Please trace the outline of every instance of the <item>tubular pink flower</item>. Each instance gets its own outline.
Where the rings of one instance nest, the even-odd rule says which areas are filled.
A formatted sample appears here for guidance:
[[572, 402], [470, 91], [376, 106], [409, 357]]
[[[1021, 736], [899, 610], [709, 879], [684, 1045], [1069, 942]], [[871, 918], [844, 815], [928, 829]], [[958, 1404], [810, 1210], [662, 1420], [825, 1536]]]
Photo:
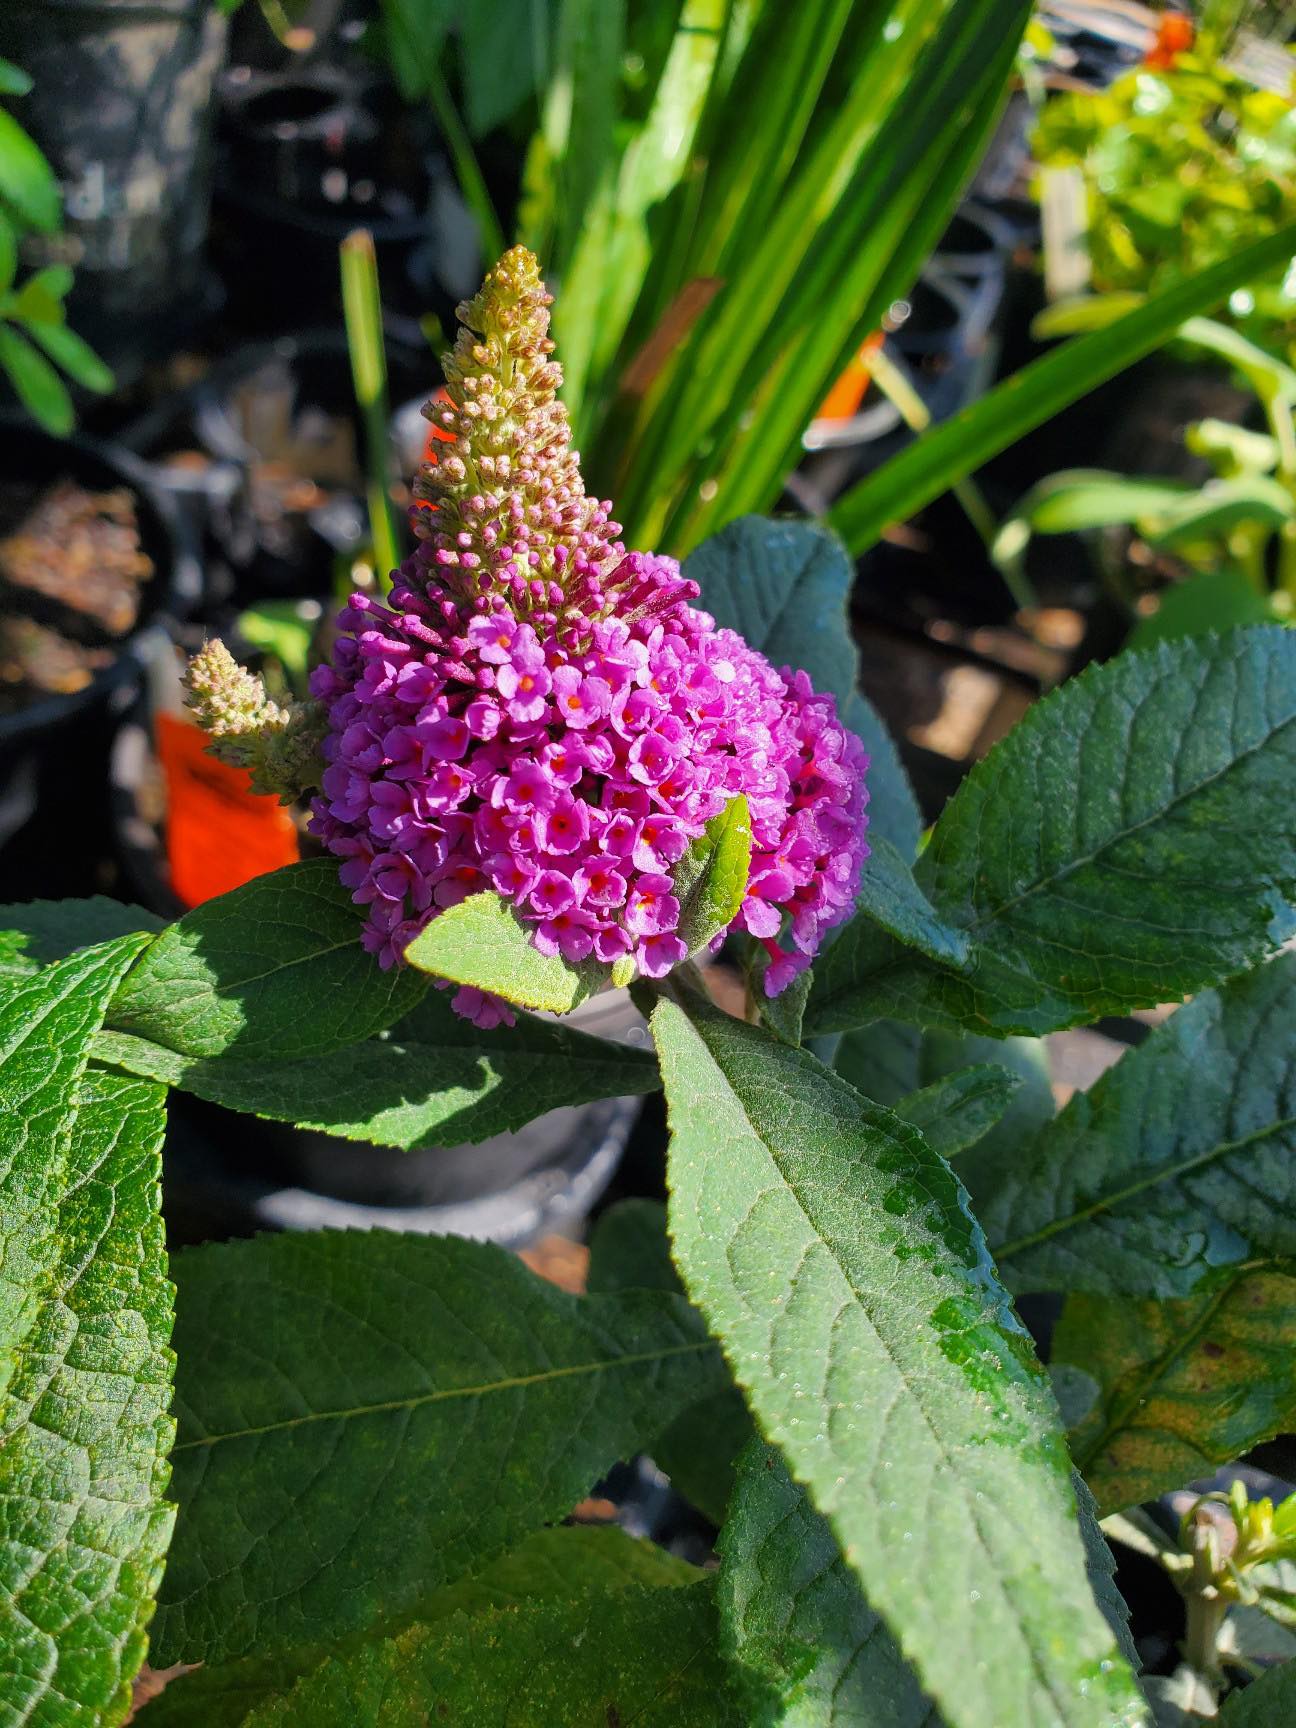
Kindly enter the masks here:
[[[734, 926], [751, 932], [771, 953], [765, 988], [774, 995], [809, 964], [826, 930], [850, 915], [865, 855], [865, 752], [803, 673], [779, 669], [691, 604], [698, 592], [670, 558], [624, 551], [608, 506], [586, 498], [557, 390], [544, 292], [532, 257], [515, 248], [459, 314], [465, 327], [445, 371], [453, 406], [435, 412], [455, 442], [424, 473], [420, 489], [435, 508], [415, 511], [422, 544], [397, 573], [388, 605], [357, 595], [341, 615], [332, 661], [313, 674], [312, 693], [327, 713], [326, 764], [311, 826], [342, 863], [343, 880], [369, 915], [364, 942], [389, 967], [428, 920], [470, 894], [491, 887], [511, 902], [541, 952], [607, 964], [629, 954], [642, 974], [659, 978], [686, 958], [670, 871], [708, 823], [740, 792], [748, 798], [753, 834], [752, 880]], [[482, 1026], [512, 1019], [506, 1005], [464, 988], [451, 1004]]]

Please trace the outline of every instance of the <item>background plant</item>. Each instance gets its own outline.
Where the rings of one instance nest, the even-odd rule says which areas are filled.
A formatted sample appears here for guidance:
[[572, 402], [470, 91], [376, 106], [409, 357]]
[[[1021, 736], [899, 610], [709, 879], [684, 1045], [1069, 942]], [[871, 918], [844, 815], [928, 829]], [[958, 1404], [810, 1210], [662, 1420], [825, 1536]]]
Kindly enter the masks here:
[[[44, 156], [7, 108], [0, 107], [0, 365], [23, 406], [47, 430], [61, 435], [71, 430], [75, 417], [74, 405], [60, 371], [87, 390], [102, 393], [113, 389], [113, 375], [80, 337], [68, 327], [63, 303], [73, 283], [72, 271], [58, 264], [32, 272], [18, 282], [19, 246], [24, 235], [56, 236], [61, 225], [62, 205], [58, 184]], [[31, 87], [30, 79], [19, 68], [0, 60], [0, 98], [21, 98]]]

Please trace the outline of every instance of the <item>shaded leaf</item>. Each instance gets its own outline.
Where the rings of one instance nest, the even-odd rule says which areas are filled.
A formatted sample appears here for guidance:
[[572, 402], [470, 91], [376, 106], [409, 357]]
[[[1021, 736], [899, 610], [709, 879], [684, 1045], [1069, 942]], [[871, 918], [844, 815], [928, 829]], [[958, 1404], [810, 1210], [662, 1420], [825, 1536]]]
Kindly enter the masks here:
[[841, 711], [843, 723], [862, 740], [869, 757], [866, 784], [868, 795], [868, 831], [870, 843], [875, 845], [879, 838], [889, 840], [907, 861], [915, 856], [923, 824], [915, 796], [893, 740], [872, 704], [858, 690], [850, 695]]
[[[663, 999], [652, 1018], [670, 1111], [671, 1230], [685, 1285], [716, 1333], [760, 1423], [829, 1521], [849, 1563], [950, 1723], [967, 1728], [1015, 1722], [1103, 1724], [1138, 1713], [1137, 1693], [1088, 1587], [1066, 1452], [1045, 1380], [1001, 1290], [956, 1180], [913, 1129], [858, 1095], [814, 1059], [690, 996], [686, 1006]], [[1025, 1568], [1021, 1529], [1033, 1531]]]
[[[740, 1391], [731, 1385], [707, 1396], [673, 1418], [651, 1442], [648, 1450], [677, 1490], [718, 1526], [723, 1524], [733, 1487], [735, 1462], [754, 1429]], [[665, 1205], [651, 1200], [631, 1199], [619, 1202], [600, 1217], [591, 1233], [588, 1287], [591, 1293], [647, 1289], [685, 1294], [670, 1256]], [[696, 1309], [691, 1309], [699, 1339], [708, 1336], [706, 1323]]]
[[902, 1097], [918, 1089], [922, 1083], [920, 1064], [923, 1036], [918, 1028], [899, 1021], [878, 1020], [841, 1038], [832, 1066], [854, 1089], [873, 1102], [892, 1106]]
[[746, 1728], [718, 1652], [713, 1586], [709, 1580], [685, 1589], [629, 1588], [580, 1594], [567, 1600], [536, 1597], [515, 1606], [415, 1627], [344, 1658], [333, 1659], [298, 1683], [291, 1694], [252, 1713], [248, 1728], [420, 1728], [440, 1720], [473, 1728], [511, 1728], [523, 1721], [555, 1728]]
[[57, 1257], [41, 1287], [37, 1317], [21, 1349], [8, 1387], [0, 1436], [0, 1707], [7, 1720], [53, 1728], [64, 1723], [121, 1721], [146, 1647], [145, 1635], [174, 1515], [164, 1499], [173, 1426], [168, 1414], [172, 1360], [168, 1346], [172, 1306], [158, 1205], [166, 1095], [157, 1085], [91, 1072], [82, 1080], [68, 1160], [57, 1181]]
[[[8, 962], [31, 967], [58, 960], [79, 949], [134, 932], [158, 933], [166, 927], [165, 920], [144, 908], [123, 904], [100, 895], [86, 899], [57, 901], [39, 900], [0, 906], [0, 949]], [[17, 938], [11, 944], [5, 941], [10, 932]]]
[[943, 921], [961, 928], [974, 944], [974, 962], [960, 974], [855, 925], [820, 958], [807, 1015], [807, 1033], [841, 1030], [882, 1015], [973, 1031], [1037, 1033], [1172, 999], [1258, 962], [1288, 933], [1296, 880], [1296, 805], [1289, 792], [1296, 761], [1296, 631], [1258, 627], [1215, 639], [1179, 641], [1093, 667], [1040, 703], [969, 774], [937, 823], [914, 875]]
[[1002, 1172], [998, 1188], [982, 1202], [981, 1217], [997, 1261], [1012, 1288], [1082, 1290], [1101, 1295], [1185, 1296], [1200, 1282], [1258, 1256], [1296, 1257], [1296, 1046], [1290, 1032], [1296, 1013], [1296, 951], [1216, 991], [1204, 992], [1174, 1014], [1068, 1105]]
[[180, 1510], [153, 1641], [156, 1663], [273, 1654], [309, 1638], [323, 1642], [408, 1616], [431, 1592], [480, 1567], [537, 1527], [563, 1516], [612, 1462], [637, 1450], [677, 1411], [723, 1383], [723, 1366], [676, 1296], [642, 1293], [575, 1299], [536, 1278], [504, 1250], [456, 1239], [328, 1232], [272, 1237], [186, 1251], [175, 1259], [178, 1441], [173, 1453], [174, 1491]]
[[830, 955], [823, 963], [832, 978], [852, 973], [856, 965], [855, 943], [869, 940], [868, 924], [878, 926], [904, 946], [918, 950], [940, 964], [959, 969], [970, 963], [972, 948], [966, 932], [943, 922], [917, 885], [911, 870], [895, 847], [884, 839], [876, 838], [863, 870], [855, 918], [831, 946]]
[[1279, 1728], [1280, 1724], [1290, 1721], [1296, 1711], [1296, 1662], [1289, 1662], [1263, 1675], [1245, 1688], [1230, 1694], [1218, 1716], [1223, 1728]]
[[1296, 1423], [1296, 1388], [1290, 1372], [1296, 1332], [1296, 1264], [1268, 1261], [1224, 1277], [1190, 1300], [1163, 1303], [1070, 1296], [1052, 1338], [1051, 1371], [1075, 1456], [1105, 1516], [1205, 1476]]
[[1127, 642], [1131, 648], [1145, 648], [1155, 642], [1270, 621], [1273, 615], [1268, 601], [1241, 569], [1227, 564], [1195, 574], [1160, 591], [1156, 611], [1139, 617]]
[[545, 956], [534, 947], [529, 927], [520, 920], [511, 906], [493, 891], [475, 894], [438, 915], [406, 949], [406, 961], [420, 971], [493, 993], [516, 1005], [558, 1013], [569, 1011], [607, 982], [609, 968], [593, 961], [573, 965], [559, 955]]
[[482, 1031], [453, 1012], [446, 994], [431, 991], [388, 1037], [369, 1040], [328, 1055], [287, 1061], [189, 1058], [126, 1034], [103, 1033], [95, 1043], [98, 1060], [155, 1078], [226, 1107], [338, 1136], [411, 1150], [479, 1141], [515, 1130], [553, 1108], [654, 1091], [661, 1084], [652, 1052], [597, 1038], [576, 1029], [518, 1012], [515, 1026]]
[[1022, 1082], [1019, 1076], [1004, 1068], [988, 1063], [957, 1070], [926, 1087], [897, 1099], [892, 1107], [897, 1115], [919, 1129], [930, 1148], [946, 1159], [974, 1144], [1004, 1116]]
[[418, 1000], [426, 983], [403, 967], [384, 973], [360, 945], [360, 918], [331, 860], [319, 859], [292, 865], [256, 879], [185, 914], [152, 944], [115, 998], [107, 1022], [112, 1029], [133, 1034], [186, 1056], [287, 1060], [338, 1051], [392, 1024]]
[[[970, 1196], [974, 1213], [980, 1217], [983, 1206], [996, 1191], [1005, 1170], [1011, 1173], [1021, 1158], [1023, 1148], [1056, 1113], [1046, 1045], [1044, 1040], [1016, 1037], [1001, 1039], [937, 1030], [918, 1035], [916, 1027], [907, 1030], [919, 1038], [918, 1075], [927, 1085], [970, 1064], [989, 1063], [1015, 1073], [1020, 1082], [999, 1121], [959, 1154], [958, 1178]], [[871, 1029], [849, 1035], [844, 1044], [867, 1037]]]
[[686, 850], [672, 872], [673, 889], [681, 907], [677, 935], [693, 956], [729, 927], [744, 902], [750, 870], [752, 846], [751, 823], [746, 796], [740, 794], [730, 800], [723, 811], [707, 823], [702, 834]]

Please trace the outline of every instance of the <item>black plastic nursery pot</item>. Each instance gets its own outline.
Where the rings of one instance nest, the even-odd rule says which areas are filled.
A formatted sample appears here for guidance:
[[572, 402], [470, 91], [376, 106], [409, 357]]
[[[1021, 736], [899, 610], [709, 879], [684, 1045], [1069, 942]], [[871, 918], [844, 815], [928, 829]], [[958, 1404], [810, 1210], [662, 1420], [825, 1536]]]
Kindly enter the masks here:
[[6, 0], [0, 8], [0, 55], [23, 67], [35, 85], [23, 101], [22, 120], [53, 166], [65, 192], [64, 234], [53, 241], [30, 241], [33, 262], [60, 260], [76, 268], [69, 308], [71, 324], [121, 373], [170, 350], [209, 301], [205, 262], [211, 186], [215, 78], [224, 54], [226, 21], [214, 0]]
[[217, 180], [217, 248], [232, 313], [251, 331], [320, 320], [340, 311], [337, 248], [348, 233], [361, 226], [373, 235], [385, 305], [413, 319], [432, 312], [448, 325], [455, 305], [477, 286], [481, 262], [476, 226], [460, 193], [440, 139], [426, 113], [401, 105], [394, 90], [372, 77], [322, 64], [269, 75], [244, 67], [232, 68], [222, 86], [221, 142]]
[[[7, 634], [35, 625], [55, 651], [66, 640], [68, 653], [57, 658], [59, 689], [12, 685], [0, 711], [0, 899], [86, 894], [113, 888], [107, 765], [112, 731], [138, 694], [145, 664], [169, 639], [175, 621], [193, 611], [201, 590], [200, 567], [191, 540], [171, 501], [155, 487], [149, 469], [121, 447], [84, 438], [57, 439], [23, 422], [0, 422], [0, 540], [13, 531], [32, 504], [65, 479], [95, 494], [127, 491], [133, 502], [139, 549], [153, 568], [139, 590], [138, 612], [128, 629], [117, 636], [91, 619], [76, 617], [41, 595], [0, 585], [0, 623]], [[61, 662], [66, 657], [72, 666], [65, 676]]]

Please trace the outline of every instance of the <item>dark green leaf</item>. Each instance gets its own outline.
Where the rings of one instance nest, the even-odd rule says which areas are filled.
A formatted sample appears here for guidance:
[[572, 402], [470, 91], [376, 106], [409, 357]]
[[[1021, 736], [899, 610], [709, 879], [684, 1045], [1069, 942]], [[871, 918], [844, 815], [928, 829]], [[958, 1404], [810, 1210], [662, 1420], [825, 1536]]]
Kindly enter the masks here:
[[706, 824], [703, 832], [680, 858], [672, 873], [673, 889], [681, 907], [677, 935], [693, 956], [729, 927], [742, 905], [750, 872], [752, 837], [747, 798], [740, 793], [727, 804], [723, 811]]
[[126, 1034], [101, 1033], [94, 1049], [98, 1060], [153, 1077], [226, 1107], [328, 1133], [409, 1150], [474, 1142], [515, 1130], [553, 1108], [653, 1091], [661, 1084], [652, 1054], [519, 1012], [514, 1026], [481, 1031], [454, 1013], [446, 995], [431, 990], [389, 1037], [369, 1040], [327, 1055], [287, 1061], [189, 1058]]
[[573, 965], [558, 955], [544, 956], [533, 945], [530, 931], [506, 901], [492, 891], [475, 894], [438, 915], [406, 949], [406, 961], [420, 971], [499, 995], [512, 1004], [558, 1013], [568, 1012], [608, 981], [609, 968], [593, 961]]
[[1186, 318], [1220, 304], [1235, 289], [1263, 276], [1268, 268], [1288, 262], [1296, 248], [1296, 224], [1290, 224], [1145, 302], [1115, 321], [1063, 345], [1003, 381], [974, 404], [927, 433], [847, 493], [835, 506], [831, 520], [855, 554], [874, 544], [889, 524], [903, 521], [992, 458], [1106, 380], [1165, 344]]
[[1236, 1691], [1227, 1699], [1219, 1715], [1221, 1728], [1279, 1728], [1296, 1714], [1296, 1661], [1287, 1663], [1261, 1676], [1244, 1689]]
[[0, 320], [0, 368], [7, 376], [22, 404], [44, 429], [58, 436], [66, 435], [74, 426], [75, 414], [71, 398], [54, 368], [14, 329]]
[[[0, 947], [6, 955], [6, 963], [30, 967], [58, 960], [77, 950], [133, 932], [157, 933], [165, 928], [165, 921], [142, 907], [126, 905], [99, 895], [83, 900], [50, 901], [41, 900], [0, 906]], [[5, 940], [12, 933], [16, 939], [11, 943]]]
[[[420, 1626], [511, 1607], [540, 1598], [567, 1598], [579, 1590], [609, 1592], [630, 1587], [679, 1588], [699, 1581], [699, 1571], [648, 1542], [632, 1538], [616, 1527], [580, 1525], [537, 1531], [485, 1569], [439, 1591], [418, 1607]], [[277, 1658], [251, 1658], [238, 1662], [201, 1666], [191, 1674], [170, 1683], [161, 1698], [150, 1704], [147, 1728], [239, 1728], [253, 1708], [288, 1692], [301, 1675], [341, 1653], [336, 1641], [329, 1647], [302, 1647]], [[353, 1652], [367, 1641], [363, 1632], [345, 1644]]]
[[722, 1537], [719, 1605], [724, 1648], [746, 1681], [753, 1724], [794, 1724], [799, 1728], [937, 1728], [941, 1720], [842, 1556], [827, 1521], [814, 1511], [775, 1450], [756, 1439], [739, 1460], [737, 1490]]
[[118, 981], [149, 938], [125, 936], [106, 946], [80, 953], [36, 974], [0, 975], [0, 1215], [3, 1219], [3, 1253], [0, 1257], [0, 1396], [14, 1373], [19, 1351], [39, 1312], [42, 1292], [58, 1262], [61, 1250], [58, 1214], [66, 1172], [76, 1093], [86, 1065], [91, 1042]]
[[179, 1438], [173, 1456], [179, 1517], [154, 1637], [154, 1663], [276, 1653], [309, 1638], [327, 1643], [383, 1620], [399, 1623], [437, 1588], [479, 1568], [531, 1531], [566, 1514], [613, 1461], [633, 1453], [677, 1411], [724, 1383], [723, 1365], [678, 1298], [651, 1292], [575, 1299], [536, 1278], [507, 1252], [472, 1242], [404, 1235], [324, 1233], [274, 1237], [186, 1251], [176, 1259]]
[[[734, 1482], [734, 1463], [752, 1433], [751, 1419], [738, 1389], [732, 1386], [704, 1398], [672, 1419], [652, 1441], [648, 1449], [677, 1490], [718, 1526], [723, 1523]], [[670, 1255], [665, 1206], [655, 1201], [630, 1199], [614, 1205], [598, 1221], [591, 1235], [588, 1286], [591, 1293], [646, 1289], [684, 1293]], [[706, 1322], [693, 1309], [698, 1338], [707, 1337]]]
[[261, 877], [186, 914], [154, 942], [114, 1000], [107, 1024], [189, 1057], [287, 1060], [338, 1051], [388, 1026], [413, 1006], [425, 988], [425, 980], [404, 968], [384, 974], [360, 945], [360, 920], [332, 861], [320, 859], [293, 865]]
[[881, 1020], [846, 1035], [841, 1041], [832, 1066], [853, 1088], [871, 1101], [890, 1106], [922, 1084], [919, 1063], [923, 1036], [919, 1029], [902, 1022]]
[[478, 137], [504, 122], [531, 100], [537, 88], [543, 86], [549, 54], [549, 21], [546, 0], [477, 0], [462, 13], [460, 38], [467, 98], [466, 115], [471, 132]]
[[926, 1087], [898, 1099], [892, 1107], [898, 1116], [920, 1130], [931, 1149], [947, 1159], [973, 1145], [1004, 1116], [1022, 1082], [1018, 1075], [998, 1065], [984, 1064], [957, 1070]]
[[23, 96], [31, 92], [32, 81], [29, 75], [17, 66], [6, 60], [0, 59], [0, 96]]
[[146, 1647], [146, 1632], [174, 1514], [162, 1499], [168, 1478], [171, 1300], [158, 1204], [166, 1096], [160, 1087], [91, 1071], [82, 1081], [67, 1166], [57, 1178], [57, 1255], [40, 1290], [38, 1315], [19, 1354], [6, 1394], [0, 1441], [0, 1503], [5, 1509], [0, 1547], [0, 1707], [7, 1720], [51, 1728], [67, 1723], [121, 1721]]
[[923, 824], [914, 794], [892, 738], [874, 708], [860, 692], [852, 692], [841, 711], [842, 722], [861, 739], [870, 758], [867, 773], [869, 839], [874, 845], [879, 838], [888, 840], [908, 862], [915, 856]]
[[14, 281], [17, 267], [17, 235], [11, 219], [0, 206], [0, 296], [7, 295]]
[[1290, 1370], [1296, 1326], [1296, 1264], [1269, 1261], [1238, 1270], [1187, 1301], [1163, 1303], [1071, 1296], [1051, 1342], [1051, 1370], [1060, 1404], [1070, 1428], [1072, 1451], [1106, 1516], [1215, 1471], [1296, 1422], [1296, 1389]]
[[718, 1649], [713, 1587], [709, 1580], [685, 1589], [628, 1588], [579, 1594], [567, 1600], [536, 1597], [511, 1607], [415, 1626], [393, 1638], [367, 1646], [351, 1657], [333, 1659], [299, 1683], [291, 1694], [252, 1713], [247, 1728], [424, 1728], [440, 1721], [469, 1728], [517, 1728], [523, 1722], [555, 1728], [745, 1728]]
[[100, 394], [109, 393], [115, 386], [115, 376], [81, 337], [61, 323], [33, 320], [24, 325], [26, 332], [65, 373], [85, 388]]
[[855, 943], [858, 937], [868, 941], [867, 927], [871, 924], [883, 929], [905, 947], [915, 949], [942, 965], [958, 969], [966, 968], [971, 958], [971, 943], [965, 931], [944, 923], [915, 882], [913, 873], [897, 849], [884, 839], [876, 838], [863, 870], [856, 918], [831, 946], [831, 958], [823, 961], [832, 976], [852, 974], [856, 966]]
[[770, 962], [769, 956], [757, 942], [749, 941], [745, 958], [749, 994], [756, 1006], [761, 1022], [785, 1042], [798, 1047], [802, 1041], [802, 1027], [805, 1008], [814, 981], [811, 968], [801, 972], [774, 997], [765, 994], [764, 981]]
[[[1068, 1459], [1046, 1383], [992, 1268], [958, 1182], [912, 1128], [862, 1098], [815, 1060], [689, 996], [687, 1009], [663, 999], [652, 1019], [671, 1120], [671, 1235], [684, 1282], [716, 1333], [762, 1427], [830, 1522], [850, 1566], [954, 1728], [1000, 1728], [1007, 1722], [1102, 1724], [1137, 1713], [1137, 1693], [1086, 1581]], [[1032, 1564], [1023, 1572], [1021, 1530], [1031, 1530]]]
[[1128, 640], [1128, 647], [1142, 649], [1156, 642], [1271, 621], [1273, 615], [1268, 599], [1259, 593], [1249, 576], [1239, 568], [1227, 564], [1195, 574], [1159, 592], [1157, 610], [1139, 618]]
[[1174, 1014], [1068, 1106], [1004, 1169], [999, 1186], [983, 1203], [980, 1214], [997, 1260], [1015, 1290], [1065, 1289], [1104, 1295], [1185, 1296], [1206, 1278], [1258, 1256], [1296, 1257], [1296, 1098], [1296, 951], [1217, 991], [1204, 992]]
[[1257, 962], [1290, 931], [1289, 903], [1296, 892], [1296, 803], [1289, 794], [1296, 765], [1296, 631], [1258, 627], [1215, 639], [1176, 642], [1092, 668], [1035, 707], [966, 779], [940, 819], [914, 874], [939, 915], [973, 940], [975, 960], [962, 974], [938, 966], [888, 939], [852, 929], [820, 958], [806, 1020], [808, 1034], [839, 1030], [885, 1015], [974, 1031], [1037, 1033], [1172, 999]]
[[58, 183], [45, 157], [30, 137], [7, 111], [0, 107], [0, 199], [6, 201], [24, 224], [43, 233], [54, 232], [59, 226], [62, 204]]
[[852, 563], [837, 538], [811, 523], [749, 516], [733, 522], [690, 554], [683, 571], [702, 588], [699, 603], [722, 626], [734, 629], [780, 669], [785, 666], [807, 671], [816, 689], [831, 693], [844, 706], [856, 687], [857, 659], [845, 612], [853, 576]]
[[[929, 1084], [968, 1065], [987, 1062], [1010, 1070], [1021, 1082], [999, 1122], [959, 1155], [957, 1176], [971, 1198], [974, 1213], [979, 1217], [986, 1200], [996, 1192], [1005, 1170], [1011, 1172], [1021, 1157], [1023, 1148], [1056, 1113], [1045, 1041], [1025, 1038], [998, 1039], [959, 1033], [931, 1031], [921, 1036], [918, 1069], [921, 1080]], [[868, 1037], [872, 1028], [848, 1036], [843, 1045]], [[879, 1102], [892, 1103], [892, 1097], [878, 1098]]]

